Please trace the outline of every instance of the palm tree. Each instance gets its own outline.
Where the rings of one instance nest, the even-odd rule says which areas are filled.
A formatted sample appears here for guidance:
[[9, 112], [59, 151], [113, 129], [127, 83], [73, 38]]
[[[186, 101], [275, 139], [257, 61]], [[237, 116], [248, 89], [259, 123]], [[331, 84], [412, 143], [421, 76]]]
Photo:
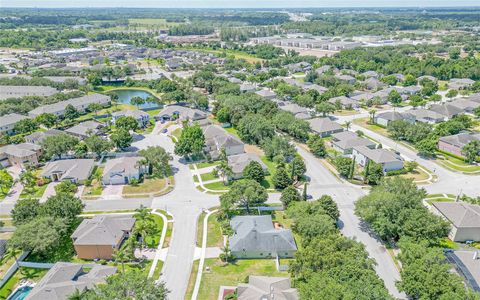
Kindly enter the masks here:
[[141, 222], [148, 221], [154, 221], [151, 213], [148, 208], [143, 205], [142, 205], [134, 211], [136, 211], [136, 214], [135, 212], [134, 216], [136, 220]]
[[81, 291], [77, 289], [75, 289], [75, 291], [71, 294], [68, 296], [68, 300], [80, 300], [85, 299], [85, 295], [88, 293], [88, 289], [85, 289]]
[[125, 273], [125, 269], [124, 264], [126, 262], [128, 262], [129, 258], [127, 254], [124, 249], [117, 249], [119, 250], [115, 250], [112, 256], [113, 256], [115, 263], [121, 263], [122, 267], [122, 273]]
[[233, 176], [233, 172], [232, 168], [228, 165], [228, 162], [222, 160], [219, 165], [216, 166], [214, 170], [215, 174], [222, 178], [222, 179], [225, 186], [229, 177]]
[[369, 112], [370, 116], [370, 120], [372, 124], [374, 124], [374, 120], [376, 112], [376, 111], [375, 109], [371, 109]]
[[227, 242], [225, 246], [221, 249], [222, 251], [222, 253], [220, 255], [220, 259], [225, 262], [228, 263], [231, 261], [233, 257], [230, 250], [228, 242]]
[[351, 121], [346, 121], [344, 124], [346, 128], [347, 131], [350, 129]]

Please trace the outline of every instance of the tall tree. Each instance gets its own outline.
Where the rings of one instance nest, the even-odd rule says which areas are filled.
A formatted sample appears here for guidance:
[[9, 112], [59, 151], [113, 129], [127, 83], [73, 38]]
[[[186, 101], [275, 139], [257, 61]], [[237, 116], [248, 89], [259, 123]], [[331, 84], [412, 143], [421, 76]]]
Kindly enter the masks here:
[[243, 179], [234, 182], [228, 192], [220, 196], [220, 200], [222, 209], [227, 212], [236, 207], [242, 207], [246, 209], [249, 214], [251, 206], [258, 206], [263, 204], [268, 200], [268, 195], [265, 189], [256, 181], [247, 179]]
[[1, 169], [0, 172], [0, 193], [6, 196], [12, 186], [13, 184], [13, 178], [5, 169]]
[[150, 146], [145, 149], [140, 150], [139, 154], [145, 158], [145, 160], [149, 167], [149, 173], [153, 174], [161, 178], [171, 175], [171, 167], [168, 161], [172, 160], [172, 156], [163, 148], [159, 146]]
[[265, 179], [265, 174], [263, 169], [260, 163], [256, 161], [252, 160], [245, 168], [243, 171], [243, 178], [247, 179], [251, 179], [256, 181], [260, 183]]
[[175, 154], [186, 156], [197, 155], [202, 153], [205, 142], [205, 138], [203, 133], [199, 125], [195, 125], [191, 126], [185, 124], [180, 137], [178, 141], [175, 145]]
[[78, 139], [72, 136], [67, 134], [62, 133], [60, 134], [46, 137], [41, 143], [44, 152], [43, 153], [44, 156], [49, 159], [60, 157], [62, 155], [74, 150], [76, 145], [80, 142]]

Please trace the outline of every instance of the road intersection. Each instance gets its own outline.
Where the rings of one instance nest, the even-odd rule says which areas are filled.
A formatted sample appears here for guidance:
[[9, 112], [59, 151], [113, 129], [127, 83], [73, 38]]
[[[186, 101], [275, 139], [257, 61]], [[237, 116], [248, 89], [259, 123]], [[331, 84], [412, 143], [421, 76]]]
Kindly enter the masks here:
[[[102, 199], [85, 201], [87, 211], [98, 211], [131, 210], [143, 205], [154, 209], [163, 209], [173, 216], [174, 225], [170, 243], [162, 271], [159, 280], [164, 281], [171, 292], [169, 299], [178, 300], [183, 299], [186, 292], [195, 255], [197, 225], [199, 217], [203, 211], [210, 209], [219, 205], [219, 196], [201, 192], [195, 186], [191, 171], [183, 158], [173, 155], [172, 167], [174, 171], [175, 187], [170, 193], [159, 197], [142, 199]], [[297, 147], [298, 152], [305, 160], [307, 167], [307, 175], [310, 181], [308, 187], [309, 193], [315, 199], [325, 194], [331, 195], [338, 205], [341, 214], [339, 224], [342, 233], [346, 236], [354, 238], [364, 244], [369, 254], [377, 263], [375, 269], [391, 294], [399, 298], [406, 297], [396, 289], [395, 282], [400, 279], [399, 272], [392, 258], [379, 239], [375, 237], [354, 213], [354, 202], [368, 192], [360, 187], [341, 180], [335, 176], [323, 165], [321, 161], [301, 147]], [[430, 193], [443, 193], [456, 194], [461, 191], [472, 196], [479, 196], [480, 177], [470, 176], [447, 170], [430, 160], [418, 157], [415, 151], [379, 134], [360, 126], [352, 124], [351, 131], [361, 130], [367, 135], [388, 147], [398, 150], [403, 156], [416, 161], [421, 165], [434, 172], [438, 176], [438, 180], [432, 184], [423, 186]], [[159, 124], [151, 134], [147, 134], [132, 145], [138, 149], [143, 149], [149, 146], [161, 146], [173, 154], [174, 144], [168, 135], [160, 132], [163, 125]], [[8, 215], [13, 207], [14, 201], [0, 203], [0, 214]], [[272, 193], [269, 198], [269, 203], [279, 203], [279, 193]], [[168, 129], [174, 130], [174, 126]]]

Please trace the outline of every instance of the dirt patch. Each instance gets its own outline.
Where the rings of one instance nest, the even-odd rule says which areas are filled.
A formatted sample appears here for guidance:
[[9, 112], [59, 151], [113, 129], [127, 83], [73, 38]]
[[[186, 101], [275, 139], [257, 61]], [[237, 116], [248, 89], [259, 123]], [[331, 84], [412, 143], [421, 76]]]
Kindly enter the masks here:
[[253, 145], [245, 144], [244, 148], [246, 153], [254, 153], [260, 156], [263, 156], [264, 154], [263, 150], [258, 147], [259, 146]]

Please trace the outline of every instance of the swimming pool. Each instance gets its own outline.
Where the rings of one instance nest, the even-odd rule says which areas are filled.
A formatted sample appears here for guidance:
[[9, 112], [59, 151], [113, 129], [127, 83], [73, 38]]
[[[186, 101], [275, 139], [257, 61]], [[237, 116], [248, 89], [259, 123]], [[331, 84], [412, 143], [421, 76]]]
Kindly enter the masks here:
[[24, 300], [28, 294], [29, 294], [32, 289], [32, 287], [30, 286], [23, 286], [14, 291], [7, 299], [8, 300]]

